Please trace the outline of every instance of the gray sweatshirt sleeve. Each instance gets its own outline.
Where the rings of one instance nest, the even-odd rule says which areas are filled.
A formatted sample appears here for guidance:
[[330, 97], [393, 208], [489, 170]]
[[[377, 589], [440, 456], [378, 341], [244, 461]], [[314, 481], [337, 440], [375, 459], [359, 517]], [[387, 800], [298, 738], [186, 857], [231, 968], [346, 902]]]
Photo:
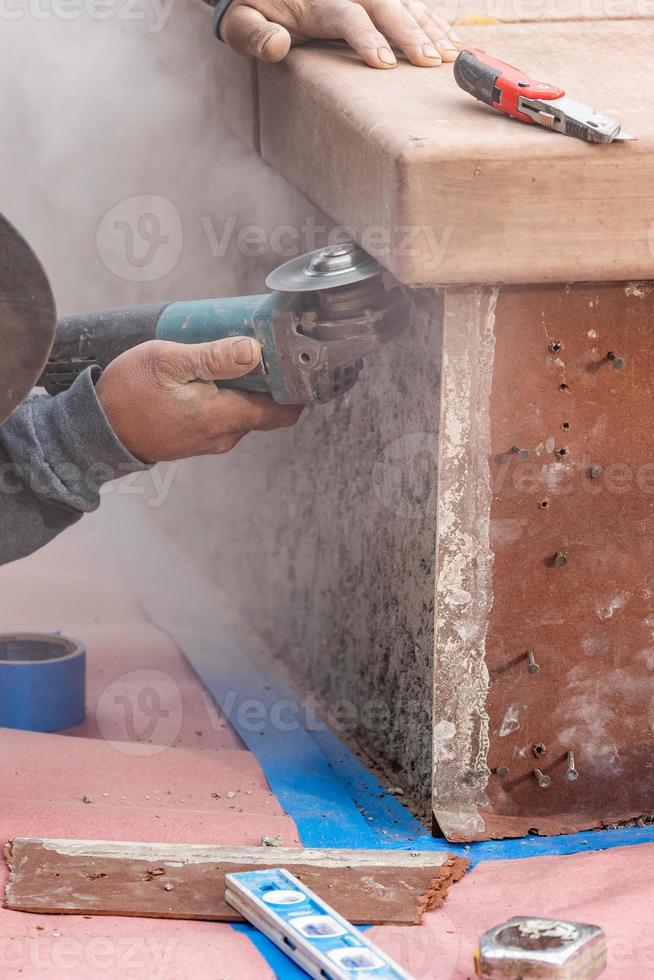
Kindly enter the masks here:
[[101, 485], [120, 476], [149, 468], [146, 464], [131, 455], [113, 432], [95, 391], [95, 383], [100, 374], [100, 368], [88, 368], [67, 391], [56, 396], [32, 395], [16, 409], [0, 428], [0, 564], [11, 562], [40, 548], [62, 531], [99, 506]]

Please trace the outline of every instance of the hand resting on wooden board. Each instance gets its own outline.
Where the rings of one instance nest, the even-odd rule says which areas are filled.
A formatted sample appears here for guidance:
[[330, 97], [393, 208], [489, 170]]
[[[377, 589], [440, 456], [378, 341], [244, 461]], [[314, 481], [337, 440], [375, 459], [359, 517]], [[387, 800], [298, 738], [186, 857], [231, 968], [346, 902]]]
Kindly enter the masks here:
[[233, 0], [221, 23], [221, 37], [235, 51], [270, 63], [284, 60], [292, 45], [312, 39], [343, 39], [372, 68], [393, 68], [397, 62], [393, 48], [399, 49], [414, 66], [431, 67], [455, 60], [461, 43], [448, 23], [439, 17], [421, 0]]

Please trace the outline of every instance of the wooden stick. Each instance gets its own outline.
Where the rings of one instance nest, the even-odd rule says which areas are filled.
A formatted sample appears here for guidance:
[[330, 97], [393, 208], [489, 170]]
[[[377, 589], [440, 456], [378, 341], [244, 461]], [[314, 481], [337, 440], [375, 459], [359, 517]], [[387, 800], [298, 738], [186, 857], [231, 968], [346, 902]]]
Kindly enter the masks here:
[[468, 862], [445, 852], [330, 850], [145, 843], [131, 842], [15, 838], [4, 847], [10, 874], [4, 902], [5, 908], [30, 912], [141, 916], [226, 921], [241, 921], [241, 916], [224, 901], [224, 874], [266, 867], [285, 867], [350, 921], [359, 924], [403, 923], [419, 925], [425, 911], [441, 906], [450, 885], [464, 875]]

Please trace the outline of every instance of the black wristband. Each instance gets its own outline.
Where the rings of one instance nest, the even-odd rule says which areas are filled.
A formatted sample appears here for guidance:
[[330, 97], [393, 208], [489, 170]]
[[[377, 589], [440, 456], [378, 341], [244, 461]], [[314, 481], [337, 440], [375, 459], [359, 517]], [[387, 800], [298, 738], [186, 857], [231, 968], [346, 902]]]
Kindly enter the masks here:
[[218, 2], [214, 4], [213, 25], [213, 30], [216, 37], [221, 41], [220, 29], [222, 21], [232, 2], [232, 0], [218, 0]]

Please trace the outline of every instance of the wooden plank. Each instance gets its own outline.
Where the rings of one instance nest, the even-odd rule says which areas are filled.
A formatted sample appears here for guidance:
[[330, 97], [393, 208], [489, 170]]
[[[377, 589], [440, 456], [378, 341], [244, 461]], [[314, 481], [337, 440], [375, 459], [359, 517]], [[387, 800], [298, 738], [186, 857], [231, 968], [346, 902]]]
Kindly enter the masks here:
[[215, 60], [214, 73], [216, 81], [215, 95], [220, 122], [247, 147], [259, 151], [257, 74], [255, 63], [238, 55], [223, 44], [214, 44], [213, 55]]
[[319, 850], [259, 847], [230, 847], [122, 842], [15, 838], [6, 845], [5, 854], [10, 871], [4, 904], [6, 908], [29, 912], [140, 916], [223, 921], [242, 921], [240, 915], [224, 901], [224, 874], [266, 867], [285, 867], [351, 922], [359, 924], [419, 924], [425, 911], [441, 906], [451, 884], [464, 875], [468, 861], [443, 852]]
[[294, 50], [285, 64], [259, 67], [262, 156], [337, 222], [343, 225], [405, 284], [416, 286], [469, 283], [591, 281], [650, 278], [654, 262], [654, 229], [647, 197], [654, 183], [654, 74], [651, 70], [651, 53], [654, 48], [654, 20], [510, 25], [459, 28], [462, 39], [566, 89], [572, 96], [617, 117], [640, 141], [598, 147], [512, 121], [475, 101], [454, 84], [451, 65], [428, 71], [403, 64], [389, 72], [371, 72], [343, 48], [323, 45]]
[[[493, 318], [474, 315], [476, 299], [490, 291], [474, 290], [446, 297], [443, 438], [439, 493], [439, 583], [435, 666], [434, 813], [439, 827], [454, 840], [571, 832], [604, 826], [652, 812], [654, 773], [651, 763], [651, 695], [654, 613], [654, 434], [650, 420], [654, 388], [654, 281], [596, 285], [505, 287], [498, 290]], [[576, 779], [566, 777], [568, 751], [574, 752]], [[532, 650], [540, 672], [528, 673], [527, 650]], [[625, 360], [618, 371], [607, 357], [610, 350]], [[551, 783], [542, 788], [533, 770], [539, 768]], [[486, 324], [488, 336], [470, 329], [470, 322]], [[514, 445], [529, 455], [525, 459], [511, 451]], [[566, 564], [554, 563], [556, 553], [566, 556]]]

